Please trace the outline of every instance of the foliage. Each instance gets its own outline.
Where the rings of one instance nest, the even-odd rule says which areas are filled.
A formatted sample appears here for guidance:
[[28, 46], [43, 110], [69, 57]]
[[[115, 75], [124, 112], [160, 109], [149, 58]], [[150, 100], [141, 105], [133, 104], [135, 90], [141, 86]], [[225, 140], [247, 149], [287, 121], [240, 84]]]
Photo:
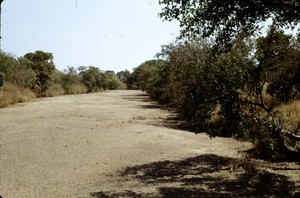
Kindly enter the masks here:
[[[253, 65], [253, 61], [248, 57], [249, 49], [243, 42], [236, 42], [235, 46], [230, 52], [221, 54], [215, 56], [213, 49], [209, 43], [202, 41], [198, 43], [186, 44], [175, 46], [170, 46], [163, 51], [168, 58], [168, 67], [171, 74], [171, 80], [172, 94], [174, 106], [177, 106], [180, 116], [184, 119], [188, 121], [188, 123], [195, 131], [209, 130], [211, 135], [215, 135], [216, 131], [219, 135], [226, 136], [231, 136], [237, 130], [241, 118], [239, 110], [241, 106], [239, 98], [239, 94], [249, 79], [248, 71]], [[224, 124], [222, 125], [222, 129], [218, 128], [218, 131], [208, 129], [214, 124], [210, 123], [212, 112], [217, 108], [217, 104], [221, 107], [218, 113], [224, 120]]]
[[117, 74], [116, 74], [120, 81], [126, 85], [127, 89], [135, 89], [134, 80], [133, 75], [127, 70], [123, 71], [117, 72]]
[[104, 88], [104, 76], [97, 67], [91, 66], [87, 67], [83, 66], [81, 66], [78, 68], [79, 72], [79, 76], [82, 78], [83, 82], [86, 86], [88, 88], [88, 92], [96, 92]]
[[288, 25], [293, 27], [300, 23], [300, 5], [299, 1], [291, 0], [286, 1], [284, 0], [253, 0], [249, 1], [239, 0], [234, 1], [204, 0], [160, 0], [159, 2], [163, 7], [160, 16], [166, 20], [176, 20], [180, 22], [182, 37], [186, 37], [193, 38], [198, 35], [205, 37], [214, 36], [226, 46], [228, 47], [229, 42], [233, 38], [246, 34], [249, 35], [256, 31], [261, 23], [271, 19], [281, 25]]
[[133, 74], [135, 78], [138, 88], [139, 88], [143, 91], [145, 91], [148, 84], [148, 81], [150, 77], [153, 73], [156, 68], [156, 60], [150, 60], [143, 63], [137, 68], [135, 68]]
[[81, 80], [78, 74], [76, 69], [73, 67], [68, 67], [64, 72], [64, 74], [61, 81], [62, 86], [65, 90], [65, 93], [68, 94], [74, 94], [74, 85], [78, 85], [82, 84]]
[[78, 68], [79, 72], [79, 76], [82, 78], [82, 82], [85, 84], [88, 89], [88, 92], [95, 92], [101, 90], [108, 90], [106, 89], [112, 90], [119, 89], [122, 84], [121, 82], [113, 71], [108, 71], [104, 72], [100, 71], [97, 67], [91, 66], [88, 67], [82, 66]]
[[212, 95], [211, 89], [213, 89], [212, 79], [207, 75], [213, 68], [209, 62], [213, 58], [209, 46], [204, 43], [200, 43], [204, 45], [193, 44], [180, 44], [177, 46], [167, 46], [164, 50], [165, 56], [167, 56], [168, 64], [167, 64], [170, 71], [170, 82], [173, 92], [171, 92], [172, 97], [171, 101], [173, 106], [177, 107], [179, 115], [183, 119], [187, 120], [189, 126], [196, 131], [207, 129], [210, 116], [210, 114], [213, 110], [216, 104], [216, 100]]
[[160, 60], [160, 61], [150, 78], [148, 80], [147, 92], [149, 93], [152, 98], [157, 100], [161, 103], [165, 104], [170, 103], [170, 101], [172, 97], [172, 89], [169, 83], [170, 81], [169, 75], [170, 73], [168, 66], [166, 61]]
[[268, 82], [267, 93], [283, 101], [287, 101], [296, 96], [297, 94], [295, 88], [300, 86], [300, 82], [299, 78], [300, 74], [300, 56], [299, 43], [289, 35], [284, 34], [283, 30], [278, 30], [277, 26], [272, 25], [269, 30], [267, 37], [260, 37], [257, 42], [257, 50], [256, 54], [259, 64], [257, 68], [256, 75], [260, 75], [260, 82], [264, 83]]
[[122, 83], [117, 76], [114, 71], [106, 71], [104, 74], [105, 80], [104, 90], [105, 89], [112, 90], [116, 90], [120, 88], [122, 84]]
[[16, 58], [13, 56], [9, 54], [2, 52], [0, 52], [0, 72], [4, 74], [5, 78], [6, 81], [13, 82], [17, 84], [18, 86], [23, 87], [29, 87], [34, 86], [35, 82], [36, 76], [35, 72], [33, 71], [27, 61], [23, 58]]
[[18, 69], [18, 62], [12, 55], [5, 53], [1, 51], [0, 54], [0, 72], [2, 72], [5, 76], [6, 81], [11, 81], [13, 79], [14, 73], [16, 69], [17, 67]]
[[14, 70], [14, 74], [12, 79], [11, 81], [15, 82], [19, 87], [23, 87], [34, 88], [37, 80], [37, 75], [35, 71], [31, 68], [31, 62], [25, 58], [23, 57], [21, 57], [17, 59], [19, 63], [20, 64], [17, 64]]
[[[53, 61], [53, 57], [52, 53], [37, 51], [33, 53], [28, 53], [22, 57], [14, 57], [13, 55], [0, 51], [0, 88], [1, 86], [0, 95], [0, 106], [2, 107], [19, 102], [23, 102], [35, 97], [54, 96], [66, 94], [79, 94], [98, 91], [106, 89], [118, 89], [123, 85], [117, 77], [114, 72], [110, 71], [104, 72], [100, 71], [97, 67], [87, 67], [83, 66], [76, 69], [72, 67], [67, 68], [64, 73], [56, 69]], [[87, 85], [91, 86], [88, 89]]]
[[300, 140], [296, 134], [299, 129], [298, 124], [294, 122], [293, 127], [286, 127], [282, 119], [282, 113], [275, 108], [298, 95], [297, 91], [299, 75], [299, 45], [295, 39], [279, 30], [275, 26], [271, 26], [267, 36], [259, 38], [255, 41], [248, 39], [232, 41], [232, 47], [226, 51], [216, 53], [213, 42], [202, 40], [165, 45], [160, 55], [165, 60], [156, 65], [154, 61], [147, 61], [134, 70], [135, 79], [140, 88], [147, 91], [152, 98], [174, 107], [182, 119], [186, 121], [185, 128], [198, 132], [206, 131], [211, 136], [220, 136], [250, 138], [257, 146], [259, 150], [258, 154], [262, 157], [274, 160], [283, 159], [287, 157], [296, 156], [300, 152], [295, 143]]
[[4, 73], [0, 72], [0, 89], [2, 87], [5, 81], [5, 77]]
[[168, 103], [170, 98], [170, 97], [167, 96], [168, 78], [168, 73], [167, 68], [166, 61], [165, 61], [161, 59], [153, 59], [155, 60], [150, 60], [143, 63], [138, 67], [134, 69], [134, 71], [132, 75], [134, 78], [133, 78], [136, 82], [137, 86], [143, 90], [148, 92], [151, 98], [157, 100], [162, 103]]
[[33, 53], [28, 53], [24, 56], [30, 63], [32, 69], [36, 74], [36, 87], [35, 87], [41, 95], [44, 95], [46, 91], [52, 84], [52, 79], [51, 77], [54, 71], [55, 67], [53, 63], [53, 57], [52, 53], [45, 52], [41, 51], [37, 51]]
[[[283, 26], [293, 28], [300, 22], [300, 2], [291, 0], [262, 1], [258, 0], [248, 1], [185, 0], [178, 1], [170, 0], [160, 0], [159, 3], [164, 6], [160, 16], [166, 20], [176, 20], [180, 22], [181, 30], [181, 37], [190, 43], [171, 49], [167, 54], [172, 70], [170, 76], [171, 82], [167, 83], [173, 87], [173, 101], [177, 102], [179, 111], [183, 118], [200, 124], [200, 129], [211, 130], [211, 122], [213, 117], [218, 117], [219, 124], [217, 129], [209, 134], [234, 135], [251, 137], [255, 141], [265, 157], [277, 159], [286, 157], [292, 153], [299, 154], [299, 150], [287, 145], [286, 142], [294, 142], [300, 139], [295, 133], [299, 131], [300, 125], [293, 131], [286, 130], [281, 120], [281, 116], [274, 107], [299, 97], [300, 69], [299, 63], [300, 59], [299, 36], [295, 38], [289, 35], [285, 35], [283, 31], [278, 28]], [[258, 38], [255, 46], [246, 40], [249, 36], [254, 35], [267, 20], [272, 20], [273, 24], [270, 28], [267, 36]], [[214, 38], [206, 51], [202, 50], [208, 45], [202, 45], [202, 49], [194, 45], [196, 38]], [[244, 42], [240, 42], [242, 37]], [[207, 62], [205, 57], [209, 57]]]

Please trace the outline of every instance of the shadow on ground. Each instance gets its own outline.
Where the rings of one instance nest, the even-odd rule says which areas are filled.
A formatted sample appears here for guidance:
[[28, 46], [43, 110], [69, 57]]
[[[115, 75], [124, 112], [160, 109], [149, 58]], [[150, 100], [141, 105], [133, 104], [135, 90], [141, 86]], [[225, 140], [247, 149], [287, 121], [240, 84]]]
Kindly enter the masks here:
[[142, 102], [149, 102], [154, 101], [148, 96], [150, 95], [145, 94], [141, 93], [143, 94], [129, 95], [123, 95], [121, 96], [123, 100], [124, 99], [129, 100], [129, 101]]
[[139, 187], [124, 190], [116, 189], [110, 192], [107, 191], [90, 193], [91, 197], [101, 198], [120, 197], [209, 197], [268, 197], [272, 196], [279, 197], [298, 197], [300, 193], [295, 191], [299, 190], [294, 182], [288, 180], [286, 176], [272, 173], [265, 170], [258, 170], [252, 163], [245, 160], [241, 160], [225, 157], [209, 154], [211, 155], [203, 155], [178, 161], [164, 161], [141, 165], [127, 168], [119, 173], [121, 178], [125, 181], [132, 180], [139, 181], [142, 185], [157, 190], [154, 192], [141, 192]]

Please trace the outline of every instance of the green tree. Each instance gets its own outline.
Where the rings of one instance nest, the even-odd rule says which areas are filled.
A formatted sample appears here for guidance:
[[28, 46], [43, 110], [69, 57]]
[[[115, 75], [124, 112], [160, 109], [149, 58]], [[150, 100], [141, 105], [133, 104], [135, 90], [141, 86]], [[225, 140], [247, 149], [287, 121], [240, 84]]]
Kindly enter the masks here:
[[7, 53], [0, 51], [0, 72], [4, 73], [6, 78], [6, 81], [12, 81], [14, 78], [16, 70], [19, 66], [18, 64], [19, 64], [15, 57]]
[[37, 75], [33, 69], [31, 67], [31, 62], [26, 59], [27, 58], [21, 57], [19, 58], [18, 59], [18, 63], [19, 61], [18, 67], [15, 68], [15, 74], [12, 80], [14, 82], [20, 87], [23, 87], [34, 88], [36, 81]]
[[[165, 50], [170, 78], [169, 84], [172, 88], [171, 100], [173, 104], [178, 110], [180, 117], [187, 121], [188, 127], [195, 131], [206, 131], [211, 135], [231, 136], [238, 133], [239, 124], [241, 120], [241, 102], [239, 96], [241, 91], [249, 80], [248, 70], [253, 67], [253, 61], [249, 55], [250, 47], [241, 41], [236, 41], [234, 47], [228, 52], [216, 55], [210, 43], [203, 41], [188, 44], [184, 43], [176, 46], [170, 46]], [[218, 106], [219, 108], [218, 115], [223, 118], [224, 123], [216, 128], [210, 123], [212, 114]]]
[[116, 90], [120, 88], [122, 84], [122, 83], [117, 76], [114, 71], [105, 71], [104, 75], [105, 79], [105, 89], [112, 90]]
[[53, 63], [53, 57], [52, 53], [45, 52], [41, 51], [37, 51], [33, 53], [27, 53], [24, 57], [31, 62], [31, 67], [36, 74], [36, 84], [38, 91], [41, 95], [45, 94], [46, 90], [51, 86], [52, 81], [51, 77], [54, 71], [55, 67]]
[[290, 35], [286, 35], [283, 31], [278, 29], [275, 25], [272, 25], [266, 37], [260, 37], [257, 42], [257, 49], [256, 56], [259, 63], [256, 71], [256, 75], [260, 75], [260, 80], [256, 82], [261, 82], [263, 87], [264, 83], [268, 83], [267, 91], [270, 95], [279, 99], [282, 101], [287, 101], [294, 97], [298, 94], [294, 92], [296, 87], [300, 86], [299, 76], [300, 74], [300, 50], [297, 41]]
[[151, 76], [148, 80], [147, 92], [149, 93], [150, 97], [154, 99], [159, 101], [161, 103], [166, 104], [170, 103], [172, 95], [172, 91], [169, 81], [170, 83], [170, 73], [167, 62], [163, 60], [160, 60], [156, 67], [156, 68]]
[[142, 89], [145, 92], [149, 84], [149, 82], [148, 82], [150, 78], [154, 72], [163, 62], [163, 60], [159, 60], [149, 60], [143, 63], [138, 67], [134, 69], [133, 76], [134, 77], [138, 88]]
[[0, 72], [2, 72], [5, 76], [5, 80], [14, 83], [20, 87], [26, 87], [30, 88], [34, 87], [34, 86], [36, 79], [36, 74], [31, 67], [30, 61], [29, 61], [23, 57], [17, 58], [9, 54], [2, 52], [0, 52]]
[[64, 74], [62, 78], [62, 85], [65, 90], [67, 94], [71, 94], [72, 92], [71, 90], [73, 85], [76, 84], [80, 81], [79, 74], [78, 75], [77, 70], [73, 67], [68, 67], [64, 72]]
[[117, 74], [116, 74], [120, 81], [125, 84], [127, 89], [135, 89], [134, 82], [134, 78], [132, 74], [132, 73], [129, 72], [131, 71], [126, 70], [124, 71], [117, 72]]
[[233, 1], [229, 0], [180, 0], [160, 0], [159, 3], [164, 6], [160, 15], [160, 16], [166, 20], [176, 20], [180, 22], [181, 29], [181, 35], [184, 37], [194, 37], [199, 35], [203, 37], [214, 36], [227, 48], [232, 45], [228, 45], [232, 38], [245, 33], [250, 34], [257, 30], [257, 28], [261, 22], [264, 22], [271, 18], [279, 24], [282, 25], [288, 25], [293, 27], [300, 22], [300, 2], [296, 0], [251, 0], [247, 1], [243, 0], [237, 0]]
[[88, 88], [88, 92], [96, 92], [102, 89], [106, 89], [105, 84], [105, 77], [103, 73], [99, 70], [99, 68], [92, 66], [87, 67], [83, 66], [82, 66], [78, 68], [79, 72], [79, 74], [82, 78], [83, 82], [87, 87]]
[[131, 74], [128, 70], [123, 71], [117, 72], [117, 74], [116, 74], [120, 81], [126, 84], [127, 83], [129, 78], [130, 78]]

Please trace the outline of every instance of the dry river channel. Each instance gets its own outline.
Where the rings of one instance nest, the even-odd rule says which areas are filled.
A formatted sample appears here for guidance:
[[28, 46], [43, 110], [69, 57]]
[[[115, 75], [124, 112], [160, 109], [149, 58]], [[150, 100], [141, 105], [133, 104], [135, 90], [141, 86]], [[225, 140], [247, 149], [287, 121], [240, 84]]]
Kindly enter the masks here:
[[[107, 197], [220, 197], [276, 196], [281, 195], [286, 197], [299, 195], [299, 166], [295, 164], [272, 164], [244, 159], [244, 151], [249, 149], [253, 146], [247, 142], [240, 142], [230, 138], [211, 138], [204, 134], [196, 134], [174, 128], [171, 123], [174, 113], [164, 109], [150, 100], [146, 94], [140, 91], [108, 91], [94, 94], [72, 95], [38, 99], [28, 102], [0, 109], [0, 197], [7, 198], [22, 198]], [[279, 166], [289, 167], [287, 170], [275, 168]]]

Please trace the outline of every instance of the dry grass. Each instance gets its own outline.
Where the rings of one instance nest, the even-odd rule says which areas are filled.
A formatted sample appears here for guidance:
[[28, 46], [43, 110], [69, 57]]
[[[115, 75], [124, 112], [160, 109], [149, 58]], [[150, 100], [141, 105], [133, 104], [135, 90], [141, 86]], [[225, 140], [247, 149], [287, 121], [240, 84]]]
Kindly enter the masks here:
[[15, 84], [11, 83], [5, 83], [1, 89], [0, 94], [0, 107], [3, 107], [11, 105], [16, 103], [20, 103], [25, 102], [36, 97], [35, 93], [30, 90], [31, 89], [25, 88], [18, 88]]
[[[283, 124], [286, 129], [293, 131], [295, 130], [300, 122], [300, 100], [294, 100], [287, 104], [284, 104], [276, 108], [276, 110], [277, 110], [281, 113], [282, 117]], [[300, 133], [298, 129], [298, 134], [300, 134]]]
[[[18, 103], [22, 103], [30, 100], [37, 97], [36, 93], [34, 93], [31, 89], [27, 88], [21, 88], [16, 85], [15, 84], [10, 82], [6, 82], [0, 89], [0, 108], [3, 107]], [[82, 94], [87, 93], [88, 90], [87, 87], [82, 84], [77, 84], [71, 85], [69, 91], [68, 89], [68, 93], [60, 84], [54, 84], [47, 90], [44, 96], [47, 97], [53, 97], [66, 94]]]
[[45, 96], [48, 97], [52, 97], [62, 95], [66, 94], [65, 93], [65, 91], [63, 87], [59, 84], [55, 84], [53, 85], [46, 91]]
[[88, 89], [85, 85], [81, 84], [73, 84], [71, 85], [70, 85], [66, 91], [66, 94], [83, 94], [88, 92]]

